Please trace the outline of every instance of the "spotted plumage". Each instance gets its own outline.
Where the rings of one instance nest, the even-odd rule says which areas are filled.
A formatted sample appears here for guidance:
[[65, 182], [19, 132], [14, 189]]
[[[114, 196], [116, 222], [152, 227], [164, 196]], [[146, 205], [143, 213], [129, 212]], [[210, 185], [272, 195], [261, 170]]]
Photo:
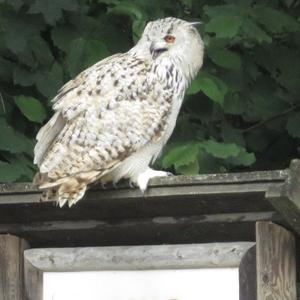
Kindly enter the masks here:
[[53, 100], [54, 115], [38, 134], [34, 161], [40, 169], [34, 180], [40, 188], [53, 190], [61, 207], [68, 201], [69, 207], [83, 197], [88, 184], [98, 180], [103, 183], [110, 181], [116, 182], [123, 178], [127, 178], [133, 183], [138, 185], [143, 192], [146, 188], [148, 180], [155, 176], [166, 176], [166, 172], [152, 170], [148, 167], [157, 157], [173, 131], [186, 88], [197, 73], [202, 64], [203, 54], [203, 45], [200, 36], [191, 23], [173, 18], [167, 18], [148, 23], [140, 40], [131, 50], [123, 54], [116, 54], [97, 63], [81, 73], [74, 79], [64, 85]]

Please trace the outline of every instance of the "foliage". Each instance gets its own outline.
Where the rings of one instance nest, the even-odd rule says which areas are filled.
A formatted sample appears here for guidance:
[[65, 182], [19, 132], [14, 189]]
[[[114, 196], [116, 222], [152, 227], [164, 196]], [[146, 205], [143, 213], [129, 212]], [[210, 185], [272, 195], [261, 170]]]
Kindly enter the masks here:
[[297, 156], [300, 134], [300, 64], [299, 1], [287, 0], [258, 0], [216, 0], [208, 2], [203, 0], [168, 0], [160, 1], [132, 0], [1, 0], [0, 6], [0, 182], [30, 180], [36, 168], [32, 165], [34, 138], [39, 128], [51, 114], [51, 99], [62, 84], [90, 65], [111, 54], [127, 51], [139, 37], [147, 21], [171, 15], [188, 20], [199, 20], [203, 22], [199, 29], [205, 42], [205, 60], [204, 67], [190, 87], [174, 133], [157, 165], [182, 174], [188, 174], [286, 167], [290, 159]]

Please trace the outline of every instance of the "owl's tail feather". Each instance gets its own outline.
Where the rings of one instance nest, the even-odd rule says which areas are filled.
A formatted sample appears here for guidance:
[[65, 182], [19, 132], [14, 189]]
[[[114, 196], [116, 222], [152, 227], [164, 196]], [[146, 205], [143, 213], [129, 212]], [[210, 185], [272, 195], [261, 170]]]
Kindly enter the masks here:
[[47, 177], [47, 174], [37, 174], [34, 180], [34, 183], [39, 186], [40, 189], [46, 189], [43, 194], [41, 201], [57, 200], [58, 206], [63, 207], [67, 202], [69, 207], [73, 206], [76, 203], [83, 197], [87, 189], [87, 185], [96, 180], [100, 172], [98, 171], [91, 171], [79, 174], [78, 174], [73, 177], [66, 177], [55, 180], [52, 180]]

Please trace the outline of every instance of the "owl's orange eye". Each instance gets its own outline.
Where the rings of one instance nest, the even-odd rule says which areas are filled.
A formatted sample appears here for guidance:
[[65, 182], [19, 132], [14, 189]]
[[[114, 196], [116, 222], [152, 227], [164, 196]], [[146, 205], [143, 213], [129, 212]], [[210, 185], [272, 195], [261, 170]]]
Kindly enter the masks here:
[[166, 35], [164, 38], [165, 42], [170, 43], [174, 43], [175, 39], [175, 37], [171, 35]]

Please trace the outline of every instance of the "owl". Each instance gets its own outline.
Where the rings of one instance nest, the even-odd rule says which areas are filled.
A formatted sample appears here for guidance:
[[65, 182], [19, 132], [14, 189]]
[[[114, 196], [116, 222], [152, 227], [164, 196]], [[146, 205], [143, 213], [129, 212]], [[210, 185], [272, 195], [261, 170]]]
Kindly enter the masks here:
[[168, 176], [167, 172], [154, 170], [149, 167], [156, 159], [172, 133], [187, 88], [201, 67], [203, 60], [203, 42], [193, 23], [170, 17], [147, 23], [140, 39], [135, 46], [126, 53], [113, 55], [96, 63], [65, 84], [53, 100], [54, 115], [40, 130], [37, 135], [37, 143], [34, 150], [34, 163], [40, 168], [33, 181], [40, 187], [54, 197], [61, 208], [66, 202], [70, 207], [83, 197], [89, 184], [95, 182], [103, 184], [109, 182], [116, 183], [121, 179], [127, 179], [144, 193], [150, 178], [158, 176]]

